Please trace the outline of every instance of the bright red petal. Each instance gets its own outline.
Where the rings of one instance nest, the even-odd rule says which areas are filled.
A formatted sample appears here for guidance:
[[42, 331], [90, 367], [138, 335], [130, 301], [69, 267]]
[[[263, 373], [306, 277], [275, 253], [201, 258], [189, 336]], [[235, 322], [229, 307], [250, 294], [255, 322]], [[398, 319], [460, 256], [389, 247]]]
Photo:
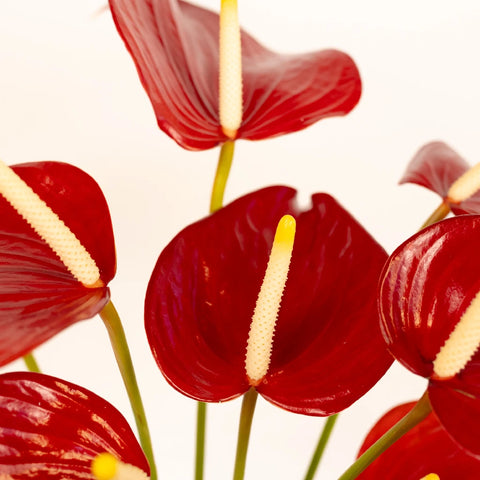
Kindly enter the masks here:
[[318, 194], [313, 197], [312, 209], [297, 216], [297, 231], [291, 267], [277, 325], [270, 369], [266, 379], [257, 389], [261, 394], [272, 402], [288, 410], [311, 415], [330, 415], [346, 408], [368, 391], [386, 372], [393, 360], [386, 350], [379, 326], [376, 296], [379, 276], [387, 257], [386, 253], [351, 215], [347, 212], [329, 195]]
[[91, 462], [98, 454], [109, 452], [122, 461], [136, 466], [149, 474], [149, 465], [132, 431], [124, 417], [109, 403], [86, 389], [53, 377], [25, 372], [6, 373], [0, 376], [0, 474], [11, 475], [17, 480], [45, 479], [54, 480], [76, 480], [95, 479], [90, 472]]
[[[227, 139], [219, 127], [218, 104], [218, 56], [219, 20], [217, 14], [185, 2], [174, 0], [110, 0], [110, 6], [116, 26], [135, 62], [141, 81], [151, 100], [160, 128], [185, 148], [194, 150], [211, 148]], [[344, 53], [333, 50], [297, 55], [279, 55], [264, 48], [246, 33], [242, 32], [243, 77], [244, 89], [244, 119], [238, 133], [239, 138], [262, 139], [302, 129], [325, 117], [346, 114], [357, 104], [361, 93], [361, 83], [358, 71], [352, 59]]]
[[[356, 479], [361, 480], [377, 480], [383, 478], [391, 480], [418, 480], [431, 473], [436, 473], [442, 479], [477, 480], [480, 469], [480, 461], [469, 455], [452, 440], [441, 425], [436, 416], [433, 412], [428, 417], [402, 437], [377, 459], [361, 474]], [[359, 456], [388, 430], [410, 411], [415, 403], [407, 403], [394, 408], [382, 417], [368, 434], [359, 452]]]
[[[415, 155], [408, 166], [406, 171], [399, 184], [412, 183], [425, 187], [438, 194], [442, 199], [446, 198], [449, 189], [453, 182], [457, 179], [470, 168], [467, 162], [456, 152], [443, 142], [432, 142], [422, 147]], [[480, 213], [480, 194], [479, 192], [466, 201], [462, 202], [458, 205], [451, 204], [452, 211], [457, 215], [468, 213]]]
[[454, 379], [447, 381], [430, 381], [429, 393], [432, 406], [446, 430], [461, 446], [477, 456], [480, 463], [480, 437], [478, 433], [480, 429], [480, 352], [477, 352], [474, 357], [460, 373]]
[[[249, 388], [244, 367], [247, 340], [251, 319], [268, 260], [276, 226], [282, 215], [289, 213], [297, 216], [297, 232], [292, 263], [275, 335], [271, 371], [258, 390], [270, 400], [289, 410], [312, 414], [341, 409], [359, 397], [381, 377], [391, 362], [379, 332], [374, 301], [377, 279], [386, 254], [332, 198], [326, 195], [314, 195], [312, 209], [301, 214], [294, 205], [295, 191], [286, 187], [270, 187], [245, 196], [203, 220], [186, 228], [162, 251], [152, 276], [146, 297], [146, 328], [151, 347], [158, 364], [169, 382], [184, 394], [203, 401], [222, 401], [242, 394]], [[323, 368], [335, 368], [335, 374]]]
[[[74, 322], [92, 317], [100, 311], [109, 299], [109, 288], [87, 288], [75, 279], [56, 255], [50, 248], [0, 195], [0, 213], [2, 220], [0, 227], [0, 334], [0, 366], [28, 352]], [[67, 164], [52, 162], [39, 162], [12, 167], [70, 228], [96, 261], [101, 273], [101, 278], [106, 285], [113, 277], [115, 272], [115, 252], [111, 222], [106, 202], [100, 189], [92, 178], [77, 168]]]
[[380, 297], [379, 304], [381, 316], [381, 324], [385, 339], [393, 356], [414, 372], [428, 378], [433, 370], [432, 362], [480, 288], [480, 257], [477, 252], [480, 239], [480, 215], [467, 215], [445, 220], [423, 230], [406, 241], [391, 255], [385, 267], [380, 286]]

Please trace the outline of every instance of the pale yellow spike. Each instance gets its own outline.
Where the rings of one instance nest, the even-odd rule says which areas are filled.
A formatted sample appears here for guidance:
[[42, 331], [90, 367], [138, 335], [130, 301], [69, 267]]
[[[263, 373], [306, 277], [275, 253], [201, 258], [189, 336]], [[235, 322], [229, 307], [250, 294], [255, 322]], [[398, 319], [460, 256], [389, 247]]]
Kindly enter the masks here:
[[480, 291], [474, 298], [462, 316], [460, 320], [449, 337], [441, 348], [433, 363], [434, 374], [439, 378], [450, 378], [460, 373], [476, 352], [480, 344]]
[[447, 195], [448, 200], [452, 203], [459, 203], [467, 199], [479, 190], [480, 190], [480, 162], [471, 168], [456, 180], [451, 186]]
[[87, 287], [96, 287], [102, 285], [99, 270], [95, 262], [74, 234], [40, 197], [8, 166], [0, 160], [0, 193], [18, 213], [50, 247], [61, 260], [74, 277]]
[[437, 474], [433, 473], [431, 473], [421, 478], [420, 480], [440, 480], [440, 478]]
[[135, 466], [121, 462], [113, 455], [109, 453], [103, 453], [96, 456], [92, 461], [91, 470], [96, 480], [149, 480], [148, 475], [142, 470]]
[[293, 248], [296, 226], [295, 219], [289, 215], [285, 215], [278, 224], [270, 256], [262, 285], [258, 297], [250, 328], [245, 363], [247, 376], [252, 386], [256, 386], [266, 374], [269, 367], [275, 327], [281, 300], [287, 279]]
[[220, 124], [225, 135], [234, 140], [242, 121], [243, 111], [242, 59], [241, 50], [241, 39], [238, 13], [237, 0], [221, 0], [219, 36], [219, 110]]

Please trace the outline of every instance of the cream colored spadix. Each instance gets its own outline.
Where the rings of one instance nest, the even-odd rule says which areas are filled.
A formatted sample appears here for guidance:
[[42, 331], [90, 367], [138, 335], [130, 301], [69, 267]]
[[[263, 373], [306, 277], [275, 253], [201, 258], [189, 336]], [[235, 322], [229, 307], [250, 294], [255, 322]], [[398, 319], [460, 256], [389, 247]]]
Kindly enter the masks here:
[[295, 219], [289, 215], [285, 215], [278, 224], [270, 256], [262, 285], [258, 296], [254, 313], [252, 319], [247, 346], [246, 359], [245, 363], [247, 376], [252, 386], [257, 385], [267, 373], [270, 361], [275, 326], [282, 297], [286, 282], [292, 254], [296, 225]]
[[425, 476], [418, 480], [440, 480], [440, 478], [437, 474], [433, 473], [431, 473]]
[[238, 18], [237, 0], [221, 0], [220, 21], [219, 32], [220, 30], [219, 47], [219, 110], [220, 124], [224, 133], [231, 139], [235, 139], [236, 133], [242, 122], [243, 106], [242, 67], [241, 45], [240, 28]]
[[94, 458], [91, 468], [93, 474], [96, 480], [148, 480], [149, 478], [147, 474], [142, 470], [135, 466], [121, 462], [116, 457], [109, 453], [103, 453]]
[[77, 238], [64, 223], [51, 209], [13, 170], [0, 160], [0, 193], [18, 213], [53, 250], [76, 279], [86, 286], [97, 286], [100, 281], [100, 272], [95, 262]]
[[456, 180], [451, 186], [448, 192], [447, 198], [453, 203], [459, 203], [467, 199], [479, 190], [480, 190], [480, 162], [471, 168]]
[[435, 359], [433, 364], [434, 372], [438, 378], [450, 378], [461, 372], [476, 352], [480, 344], [480, 291], [474, 298], [464, 313], [453, 331], [440, 350]]

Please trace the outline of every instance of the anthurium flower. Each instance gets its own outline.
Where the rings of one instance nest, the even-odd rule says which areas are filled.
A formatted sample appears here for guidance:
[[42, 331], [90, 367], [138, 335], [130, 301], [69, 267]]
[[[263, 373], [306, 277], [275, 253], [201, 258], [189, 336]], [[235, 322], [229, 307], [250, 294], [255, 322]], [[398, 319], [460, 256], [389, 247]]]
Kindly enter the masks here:
[[[445, 143], [437, 141], [425, 145], [417, 152], [409, 164], [400, 182], [401, 184], [412, 183], [422, 186], [438, 194], [456, 215], [472, 213], [480, 214], [480, 184], [474, 178], [480, 178], [480, 172], [478, 166], [472, 168], [461, 156]], [[465, 180], [472, 186], [467, 195], [462, 195]], [[465, 179], [460, 183], [461, 193], [457, 190], [461, 178]]]
[[[39, 162], [13, 166], [11, 170], [4, 164], [0, 165], [0, 281], [0, 366], [5, 364], [27, 353], [73, 323], [96, 315], [108, 301], [110, 295], [107, 285], [115, 273], [115, 253], [111, 220], [105, 199], [97, 183], [88, 175], [74, 166], [57, 162]], [[87, 277], [78, 279], [78, 271], [86, 271]], [[84, 257], [85, 251], [93, 262], [92, 267]], [[50, 208], [57, 216], [51, 217]], [[89, 277], [92, 269], [95, 276]]]
[[[391, 480], [415, 480], [439, 478], [440, 480], [449, 479], [477, 480], [480, 470], [480, 459], [471, 456], [450, 437], [439, 421], [434, 412], [398, 440], [381, 455], [363, 472], [358, 476], [356, 480], [377, 480], [381, 478], [387, 478]], [[406, 403], [393, 408], [378, 421], [366, 437], [358, 455], [363, 453], [384, 434], [407, 414], [413, 407], [415, 403]]]
[[16, 372], [0, 375], [0, 477], [5, 476], [19, 480], [43, 479], [60, 480], [66, 479], [75, 480], [95, 479], [92, 470], [92, 464], [98, 456], [108, 453], [138, 473], [127, 478], [134, 480], [146, 479], [150, 472], [147, 461], [132, 431], [124, 417], [110, 404], [100, 397], [81, 387], [53, 377], [27, 372]]
[[392, 254], [387, 263], [380, 283], [379, 304], [383, 335], [392, 354], [411, 371], [428, 379], [428, 393], [432, 407], [444, 427], [452, 437], [466, 449], [480, 457], [480, 438], [477, 433], [480, 426], [480, 353], [478, 349], [480, 329], [478, 325], [480, 280], [478, 273], [480, 266], [478, 247], [480, 239], [480, 215], [466, 215], [445, 220], [423, 230], [406, 241]]
[[[380, 271], [387, 257], [384, 251], [349, 213], [327, 194], [314, 194], [310, 210], [300, 211], [295, 202], [296, 191], [287, 187], [277, 186], [263, 189], [245, 196], [180, 232], [161, 253], [148, 286], [145, 308], [146, 331], [153, 354], [167, 381], [180, 392], [196, 400], [214, 402], [229, 400], [245, 393], [253, 386], [268, 401], [290, 411], [312, 415], [330, 415], [347, 407], [372, 387], [386, 371], [392, 360], [386, 350], [379, 330], [376, 306], [376, 288]], [[268, 371], [259, 379], [249, 378], [246, 372], [246, 356], [249, 331], [278, 222], [286, 214], [296, 219], [296, 231], [289, 271], [276, 325]]]
[[[187, 2], [175, 0], [110, 0], [109, 5], [117, 28], [135, 63], [141, 81], [150, 99], [160, 128], [183, 147], [192, 150], [209, 149], [232, 138], [221, 129], [219, 111], [219, 15]], [[258, 140], [300, 130], [325, 117], [347, 114], [358, 102], [361, 92], [361, 82], [357, 68], [349, 56], [337, 50], [326, 50], [296, 55], [277, 54], [267, 49], [242, 30], [241, 35], [241, 63], [243, 90], [243, 108], [241, 124], [234, 134], [235, 138]], [[234, 82], [233, 90], [238, 88], [238, 82]]]

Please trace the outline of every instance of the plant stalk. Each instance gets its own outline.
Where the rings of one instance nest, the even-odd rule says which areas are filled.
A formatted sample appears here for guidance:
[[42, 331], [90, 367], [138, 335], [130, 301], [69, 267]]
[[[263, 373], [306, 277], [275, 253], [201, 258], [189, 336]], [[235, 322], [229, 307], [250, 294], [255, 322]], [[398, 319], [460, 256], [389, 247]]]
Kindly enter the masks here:
[[353, 480], [362, 472], [377, 458], [395, 442], [424, 419], [431, 413], [432, 409], [429, 399], [427, 390], [408, 414], [389, 430], [376, 442], [359, 457], [343, 474], [338, 480]]
[[150, 434], [142, 401], [125, 333], [118, 314], [112, 302], [110, 300], [100, 313], [100, 315], [107, 329], [120, 372], [129, 398], [137, 427], [141, 446], [149, 462], [151, 471], [150, 480], [157, 480], [157, 474]]

